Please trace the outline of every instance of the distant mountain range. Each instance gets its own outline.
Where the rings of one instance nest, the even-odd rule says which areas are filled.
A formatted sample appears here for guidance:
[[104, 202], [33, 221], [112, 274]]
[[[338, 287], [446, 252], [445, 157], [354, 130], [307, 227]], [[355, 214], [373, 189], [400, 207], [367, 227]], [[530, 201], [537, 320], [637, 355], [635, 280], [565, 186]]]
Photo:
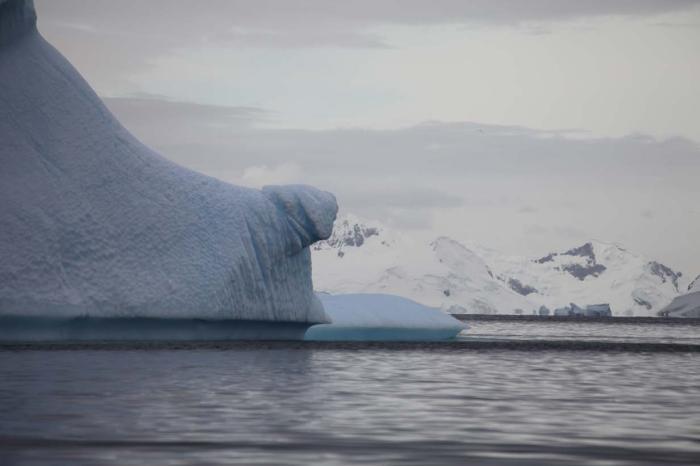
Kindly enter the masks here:
[[[317, 290], [334, 293], [365, 292], [388, 293], [406, 297], [421, 303], [455, 313], [532, 313], [544, 306], [551, 310], [574, 303], [582, 306], [609, 302], [615, 315], [654, 316], [682, 292], [680, 283], [682, 274], [659, 262], [630, 251], [615, 244], [594, 241], [560, 252], [553, 252], [538, 258], [507, 256], [493, 250], [474, 245], [468, 246], [448, 237], [438, 237], [430, 241], [421, 241], [405, 233], [390, 230], [379, 223], [365, 221], [351, 214], [337, 220], [331, 238], [312, 246], [314, 283]], [[700, 276], [691, 287], [700, 287]]]

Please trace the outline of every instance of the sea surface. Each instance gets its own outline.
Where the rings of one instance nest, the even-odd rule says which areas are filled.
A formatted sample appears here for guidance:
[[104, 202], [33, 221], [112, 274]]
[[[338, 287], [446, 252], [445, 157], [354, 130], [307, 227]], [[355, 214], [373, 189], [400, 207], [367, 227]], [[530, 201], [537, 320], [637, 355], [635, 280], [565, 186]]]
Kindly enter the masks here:
[[0, 465], [184, 465], [189, 464], [400, 465], [631, 465], [700, 464], [700, 325], [469, 321], [470, 329], [455, 342], [370, 344], [344, 343], [224, 342], [156, 344], [122, 343], [0, 345]]

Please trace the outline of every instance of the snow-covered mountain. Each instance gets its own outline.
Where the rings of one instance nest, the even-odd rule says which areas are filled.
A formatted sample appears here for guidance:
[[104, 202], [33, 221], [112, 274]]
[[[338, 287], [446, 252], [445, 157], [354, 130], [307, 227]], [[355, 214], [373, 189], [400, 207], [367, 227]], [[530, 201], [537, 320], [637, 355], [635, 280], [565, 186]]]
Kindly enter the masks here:
[[562, 252], [554, 252], [533, 260], [520, 257], [509, 258], [494, 254], [485, 257], [499, 273], [498, 277], [512, 288], [536, 302], [551, 308], [561, 307], [570, 301], [579, 304], [609, 303], [616, 315], [653, 315], [679, 294], [680, 273], [663, 264], [614, 244], [597, 241], [590, 241], [582, 245]]
[[696, 291], [700, 291], [700, 275], [698, 275], [689, 285], [687, 289], [689, 292]]
[[389, 293], [409, 298], [421, 303], [455, 313], [466, 312], [491, 313], [531, 309], [532, 305], [527, 299], [500, 283], [486, 264], [476, 253], [450, 238], [442, 237], [426, 242], [385, 228], [376, 223], [368, 224], [349, 214], [336, 222], [333, 233], [329, 239], [312, 246], [314, 283], [317, 290], [335, 293], [363, 292], [368, 293]]
[[466, 245], [446, 236], [425, 241], [388, 229], [377, 222], [366, 222], [350, 214], [337, 220], [332, 237], [312, 247], [316, 290], [332, 292], [383, 292], [407, 297], [419, 302], [453, 312], [488, 313], [530, 313], [544, 306], [552, 310], [573, 302], [579, 305], [609, 303], [615, 315], [654, 315], [678, 295], [680, 274], [667, 266], [613, 244], [591, 241], [563, 252], [553, 252], [539, 258], [513, 257], [476, 245]]

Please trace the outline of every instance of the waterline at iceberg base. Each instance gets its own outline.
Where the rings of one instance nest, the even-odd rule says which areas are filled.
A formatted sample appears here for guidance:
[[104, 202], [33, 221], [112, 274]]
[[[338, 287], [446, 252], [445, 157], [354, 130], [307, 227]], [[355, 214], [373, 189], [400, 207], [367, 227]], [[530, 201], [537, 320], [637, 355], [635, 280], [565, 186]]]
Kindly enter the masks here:
[[319, 292], [318, 297], [330, 319], [329, 323], [312, 325], [307, 323], [246, 320], [184, 319], [141, 317], [73, 317], [0, 316], [0, 342], [95, 341], [214, 341], [237, 340], [289, 340], [330, 341], [432, 341], [453, 339], [468, 326], [440, 310], [424, 306], [408, 299], [396, 296], [379, 294], [362, 294], [332, 295]]
[[71, 318], [0, 316], [0, 342], [37, 342], [138, 341], [159, 341], [163, 342], [190, 341], [263, 340], [301, 340], [309, 327], [308, 323], [264, 321], [148, 318], [130, 318], [126, 317], [104, 318], [83, 317]]

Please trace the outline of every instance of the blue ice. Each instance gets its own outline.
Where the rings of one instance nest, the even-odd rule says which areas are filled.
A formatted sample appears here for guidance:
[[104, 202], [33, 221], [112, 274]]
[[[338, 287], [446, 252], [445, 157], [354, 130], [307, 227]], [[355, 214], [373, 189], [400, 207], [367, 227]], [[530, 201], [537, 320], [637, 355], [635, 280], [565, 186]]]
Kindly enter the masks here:
[[333, 323], [314, 325], [306, 331], [305, 340], [322, 341], [390, 341], [445, 340], [455, 337], [468, 326], [438, 309], [427, 307], [408, 299], [396, 296], [383, 294], [343, 294], [333, 295], [319, 292], [318, 296]]

